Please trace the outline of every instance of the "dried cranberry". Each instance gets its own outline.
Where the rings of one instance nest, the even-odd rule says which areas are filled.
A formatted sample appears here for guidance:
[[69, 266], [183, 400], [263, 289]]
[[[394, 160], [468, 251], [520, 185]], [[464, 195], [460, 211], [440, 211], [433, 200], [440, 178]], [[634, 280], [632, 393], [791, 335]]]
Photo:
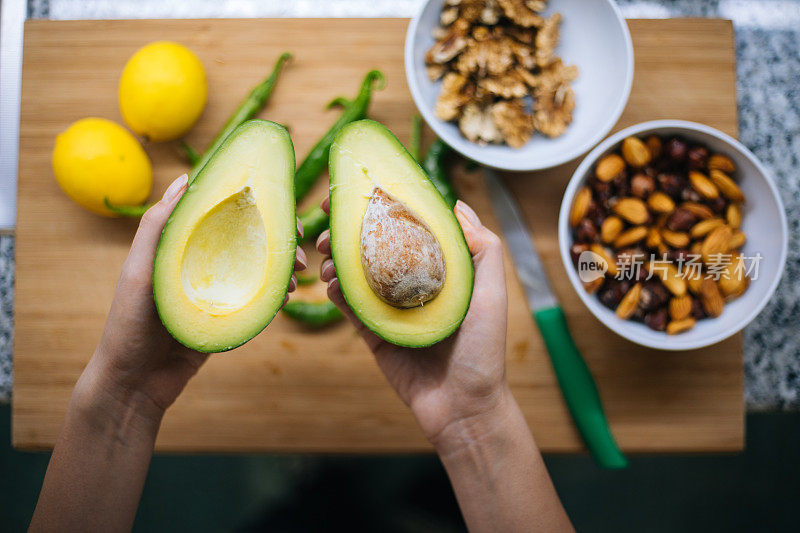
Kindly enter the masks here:
[[668, 317], [666, 309], [662, 307], [645, 315], [644, 320], [645, 324], [650, 328], [656, 331], [665, 331], [668, 321]]

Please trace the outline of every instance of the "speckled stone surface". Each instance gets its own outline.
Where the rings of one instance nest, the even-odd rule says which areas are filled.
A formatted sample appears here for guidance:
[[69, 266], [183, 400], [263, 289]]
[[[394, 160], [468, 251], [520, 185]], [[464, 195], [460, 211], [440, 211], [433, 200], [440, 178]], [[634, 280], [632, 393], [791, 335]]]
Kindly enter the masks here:
[[[777, 182], [788, 216], [790, 233], [788, 263], [779, 287], [768, 306], [745, 331], [745, 398], [749, 410], [800, 409], [800, 172], [800, 6], [799, 0], [618, 0], [618, 4], [627, 18], [716, 17], [733, 19], [736, 31], [737, 81], [741, 141], [753, 151], [772, 172]], [[260, 0], [197, 0], [193, 2], [165, 2], [161, 0], [28, 0], [28, 16], [32, 18], [77, 19], [111, 18], [251, 17], [302, 16], [410, 16], [418, 10], [423, 0], [285, 0], [281, 2], [264, 2]], [[10, 398], [13, 305], [14, 239], [9, 236], [0, 236], [0, 401]]]

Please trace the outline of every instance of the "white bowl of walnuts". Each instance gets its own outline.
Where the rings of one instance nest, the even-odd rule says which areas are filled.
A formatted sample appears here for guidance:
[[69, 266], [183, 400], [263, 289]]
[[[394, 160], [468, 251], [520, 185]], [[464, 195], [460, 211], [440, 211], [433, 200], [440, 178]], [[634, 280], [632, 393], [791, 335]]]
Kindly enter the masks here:
[[426, 122], [442, 140], [466, 157], [487, 166], [510, 171], [529, 171], [553, 167], [571, 160], [587, 152], [611, 130], [625, 108], [632, 84], [634, 62], [632, 42], [626, 22], [612, 0], [428, 0], [409, 25], [405, 46], [405, 67], [408, 84], [414, 100]]
[[580, 164], [567, 187], [559, 214], [559, 249], [570, 280], [584, 303], [601, 322], [618, 334], [641, 345], [664, 350], [689, 350], [711, 345], [739, 332], [763, 309], [778, 284], [786, 261], [788, 229], [783, 206], [771, 177], [755, 156], [735, 139], [708, 126], [679, 120], [659, 120], [636, 125], [614, 134], [595, 148]]

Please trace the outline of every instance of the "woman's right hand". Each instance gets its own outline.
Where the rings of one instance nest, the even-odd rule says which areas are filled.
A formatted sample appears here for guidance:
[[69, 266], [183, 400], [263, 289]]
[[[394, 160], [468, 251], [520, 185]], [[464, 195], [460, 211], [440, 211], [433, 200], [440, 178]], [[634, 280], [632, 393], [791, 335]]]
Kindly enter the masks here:
[[[400, 397], [411, 409], [425, 436], [436, 446], [444, 445], [450, 434], [470, 426], [470, 433], [480, 432], [484, 425], [492, 426], [491, 417], [503, 410], [511, 400], [505, 375], [505, 351], [507, 316], [507, 300], [501, 240], [482, 224], [474, 211], [460, 200], [454, 210], [464, 233], [475, 266], [474, 288], [469, 310], [460, 328], [452, 336], [429, 348], [413, 349], [399, 347], [382, 340], [359, 321], [345, 301], [340, 288], [332, 259], [327, 257], [321, 267], [321, 280], [328, 282], [328, 294], [331, 300], [352, 322], [373, 353], [379, 366]], [[327, 230], [317, 240], [317, 249], [325, 255], [330, 256], [330, 234]], [[329, 212], [329, 201], [326, 197], [322, 204], [323, 211]]]

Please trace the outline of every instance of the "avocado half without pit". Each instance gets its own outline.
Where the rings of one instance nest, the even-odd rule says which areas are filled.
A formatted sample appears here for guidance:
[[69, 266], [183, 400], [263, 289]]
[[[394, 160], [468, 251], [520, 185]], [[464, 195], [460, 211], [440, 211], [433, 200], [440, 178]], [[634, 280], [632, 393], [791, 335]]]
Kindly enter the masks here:
[[337, 134], [330, 151], [330, 223], [332, 255], [341, 289], [348, 304], [360, 320], [373, 332], [388, 342], [409, 347], [429, 346], [446, 338], [458, 328], [467, 313], [473, 286], [473, 264], [464, 236], [455, 215], [422, 169], [392, 133], [378, 122], [362, 120], [347, 125]]
[[153, 275], [154, 298], [160, 318], [169, 332], [185, 346], [203, 352], [220, 352], [234, 348], [250, 340], [269, 324], [283, 303], [293, 270], [296, 248], [296, 229], [294, 191], [294, 150], [288, 133], [282, 126], [268, 121], [253, 120], [240, 125], [224, 142], [198, 174], [173, 211], [163, 231], [156, 253]]

